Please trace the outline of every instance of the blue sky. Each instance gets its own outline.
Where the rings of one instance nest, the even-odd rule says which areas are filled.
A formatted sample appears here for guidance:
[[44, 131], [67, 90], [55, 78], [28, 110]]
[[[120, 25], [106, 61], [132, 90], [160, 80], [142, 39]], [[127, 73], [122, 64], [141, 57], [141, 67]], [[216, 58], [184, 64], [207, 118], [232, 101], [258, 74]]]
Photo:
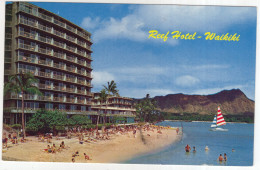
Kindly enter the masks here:
[[[33, 4], [42, 7], [67, 19], [91, 32], [94, 43], [92, 47], [93, 51], [93, 81], [94, 87], [91, 91], [98, 91], [102, 89], [102, 85], [108, 81], [115, 80], [118, 86], [120, 95], [139, 98], [143, 97], [148, 93], [152, 96], [178, 93], [191, 94], [203, 94], [201, 95], [213, 94], [225, 89], [241, 89], [249, 98], [254, 100], [255, 94], [255, 71], [256, 49], [256, 7], [187, 6], [167, 5], [136, 5], [81, 3], [46, 3], [42, 2]], [[171, 39], [170, 35], [166, 42], [159, 39], [148, 39], [150, 30], [157, 30], [161, 33], [176, 31], [193, 34], [195, 32], [203, 37], [205, 32], [213, 32], [218, 34], [235, 33], [240, 34], [240, 41], [236, 42], [216, 41], [206, 41], [205, 39], [185, 40], [177, 40]]]

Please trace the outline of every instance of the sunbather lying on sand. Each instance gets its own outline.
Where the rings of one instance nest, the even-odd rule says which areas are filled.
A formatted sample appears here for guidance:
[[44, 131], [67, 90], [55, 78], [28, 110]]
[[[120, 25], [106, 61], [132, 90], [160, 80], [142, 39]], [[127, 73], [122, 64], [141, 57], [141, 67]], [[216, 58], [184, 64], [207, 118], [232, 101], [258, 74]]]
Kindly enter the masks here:
[[93, 160], [91, 159], [90, 158], [88, 155], [87, 156], [85, 152], [84, 154], [85, 160]]

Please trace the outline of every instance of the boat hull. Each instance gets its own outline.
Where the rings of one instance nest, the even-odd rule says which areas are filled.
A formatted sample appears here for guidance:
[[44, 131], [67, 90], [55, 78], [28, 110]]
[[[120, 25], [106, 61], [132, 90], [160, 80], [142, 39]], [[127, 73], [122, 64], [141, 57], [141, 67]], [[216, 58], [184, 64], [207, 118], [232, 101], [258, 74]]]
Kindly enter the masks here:
[[218, 128], [211, 128], [210, 131], [228, 131], [228, 129]]

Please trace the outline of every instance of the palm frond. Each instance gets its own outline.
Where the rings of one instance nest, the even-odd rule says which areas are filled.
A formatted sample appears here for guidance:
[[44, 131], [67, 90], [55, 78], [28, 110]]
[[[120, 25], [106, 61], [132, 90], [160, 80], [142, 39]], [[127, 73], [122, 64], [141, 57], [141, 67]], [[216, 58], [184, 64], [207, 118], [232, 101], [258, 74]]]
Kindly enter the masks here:
[[29, 87], [25, 89], [25, 92], [32, 94], [36, 94], [42, 96], [42, 94], [38, 88], [39, 87], [33, 86], [31, 87]]

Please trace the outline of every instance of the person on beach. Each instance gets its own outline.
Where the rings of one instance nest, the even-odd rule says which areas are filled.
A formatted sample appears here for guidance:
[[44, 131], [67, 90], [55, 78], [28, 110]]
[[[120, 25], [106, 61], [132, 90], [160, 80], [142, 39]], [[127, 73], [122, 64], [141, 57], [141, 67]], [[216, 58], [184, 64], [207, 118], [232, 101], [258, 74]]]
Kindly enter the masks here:
[[52, 153], [56, 153], [56, 147], [54, 143], [52, 147], [51, 150], [52, 148]]
[[224, 161], [227, 161], [227, 156], [225, 152], [224, 155]]
[[24, 143], [26, 140], [25, 141], [24, 137], [21, 138], [21, 143]]
[[134, 128], [133, 133], [134, 139], [136, 135], [136, 130]]
[[179, 132], [179, 128], [177, 128], [176, 130], [177, 136]]
[[17, 137], [17, 133], [15, 132], [13, 132], [13, 136], [14, 144], [17, 144], [18, 142]]
[[7, 148], [7, 144], [8, 138], [6, 136], [6, 132], [4, 132], [3, 135], [2, 139], [3, 147], [3, 148]]
[[88, 155], [87, 156], [85, 152], [84, 154], [85, 160], [93, 160], [91, 159], [90, 158]]
[[191, 149], [189, 145], [187, 144], [185, 148], [186, 153], [187, 152], [190, 152]]
[[65, 149], [65, 144], [63, 140], [60, 145], [62, 149]]
[[221, 163], [223, 160], [224, 160], [222, 155], [221, 153], [218, 159]]
[[49, 144], [47, 147], [48, 154], [49, 153], [53, 152], [52, 151], [52, 150], [50, 146]]

